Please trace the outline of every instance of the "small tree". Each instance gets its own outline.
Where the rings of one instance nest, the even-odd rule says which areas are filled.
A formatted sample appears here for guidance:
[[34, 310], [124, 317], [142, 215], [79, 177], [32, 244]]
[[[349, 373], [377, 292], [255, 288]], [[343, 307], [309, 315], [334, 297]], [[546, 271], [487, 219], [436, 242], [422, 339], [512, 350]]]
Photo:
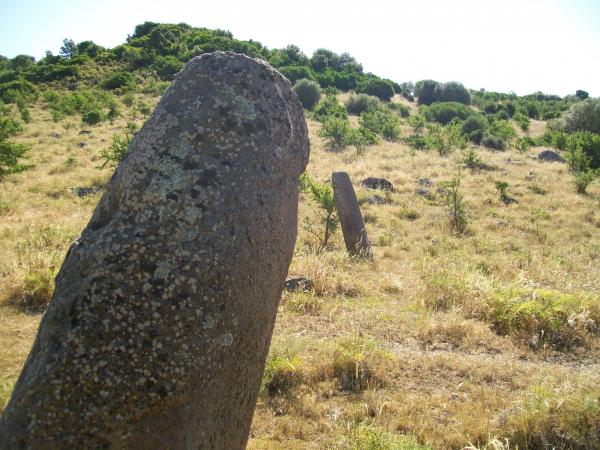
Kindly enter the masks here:
[[431, 80], [420, 80], [415, 85], [415, 94], [418, 98], [418, 105], [428, 105], [432, 104], [435, 100], [435, 89], [438, 84], [438, 82]]
[[107, 149], [101, 150], [100, 156], [104, 161], [100, 168], [104, 168], [108, 166], [113, 168], [117, 166], [124, 157], [127, 152], [130, 143], [136, 131], [137, 127], [135, 124], [130, 122], [125, 128], [125, 132], [122, 136], [117, 134], [113, 135], [111, 146]]
[[65, 38], [63, 41], [63, 47], [62, 45], [59, 51], [60, 56], [69, 59], [73, 57], [76, 54], [77, 48], [73, 40]]
[[319, 207], [319, 218], [324, 227], [322, 238], [319, 233], [312, 230], [312, 225], [308, 219], [305, 222], [306, 229], [310, 232], [318, 236], [321, 250], [326, 247], [332, 234], [334, 233], [338, 225], [338, 219], [335, 213], [335, 201], [332, 186], [329, 184], [323, 184], [311, 179], [309, 175], [305, 173], [300, 177], [300, 191], [310, 196], [311, 200]]
[[329, 117], [323, 122], [323, 127], [318, 133], [320, 137], [324, 138], [327, 146], [332, 149], [342, 147], [350, 143], [351, 131], [351, 127], [348, 121], [346, 120], [334, 117]]
[[500, 181], [495, 183], [495, 186], [499, 193], [500, 197], [503, 202], [509, 197], [507, 193], [507, 192], [509, 185], [507, 182]]
[[469, 106], [471, 102], [471, 93], [466, 89], [462, 83], [452, 81], [445, 83], [441, 83], [436, 86], [434, 93], [435, 101], [442, 102], [458, 102]]
[[452, 181], [441, 184], [446, 190], [446, 205], [449, 217], [449, 223], [452, 231], [456, 234], [463, 234], [466, 230], [468, 223], [468, 213], [460, 188], [461, 175], [459, 171]]

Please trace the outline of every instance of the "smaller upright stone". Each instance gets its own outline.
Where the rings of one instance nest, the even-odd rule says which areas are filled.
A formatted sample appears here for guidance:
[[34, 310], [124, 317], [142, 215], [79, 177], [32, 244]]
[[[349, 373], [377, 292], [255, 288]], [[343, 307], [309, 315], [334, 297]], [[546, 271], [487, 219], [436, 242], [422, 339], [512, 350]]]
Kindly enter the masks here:
[[334, 193], [334, 198], [337, 212], [347, 249], [350, 254], [368, 257], [372, 257], [372, 250], [367, 235], [366, 230], [362, 216], [350, 178], [346, 172], [334, 172], [332, 175], [332, 182]]

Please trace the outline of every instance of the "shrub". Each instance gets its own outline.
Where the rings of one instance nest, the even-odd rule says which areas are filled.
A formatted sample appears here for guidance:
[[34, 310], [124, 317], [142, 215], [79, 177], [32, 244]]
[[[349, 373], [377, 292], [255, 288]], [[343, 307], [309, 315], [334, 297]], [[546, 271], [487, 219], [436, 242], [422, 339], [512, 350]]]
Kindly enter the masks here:
[[446, 156], [452, 152], [457, 148], [465, 148], [466, 142], [460, 131], [460, 126], [456, 124], [445, 127], [435, 124], [429, 126], [429, 133], [426, 137], [427, 145], [428, 148], [437, 150], [440, 156]]
[[600, 168], [600, 134], [596, 134], [585, 131], [581, 131], [572, 134], [567, 137], [567, 148], [570, 150], [574, 150], [580, 148], [585, 155], [589, 158], [589, 167], [595, 170]]
[[297, 95], [304, 108], [311, 110], [315, 107], [319, 101], [321, 97], [321, 90], [319, 84], [313, 81], [306, 79], [301, 79], [295, 84], [293, 88]]
[[169, 81], [174, 79], [175, 75], [184, 67], [184, 63], [175, 57], [168, 55], [170, 56], [160, 57], [156, 58], [156, 59], [152, 66], [156, 72], [159, 77], [164, 81]]
[[487, 122], [485, 118], [479, 115], [474, 114], [466, 118], [461, 127], [463, 133], [467, 134], [467, 135], [473, 132], [478, 130], [485, 131], [487, 127]]
[[125, 87], [125, 88], [130, 87], [134, 84], [134, 77], [132, 73], [122, 71], [124, 72], [117, 72], [105, 78], [100, 84], [102, 88], [108, 90], [112, 90]]
[[28, 167], [18, 163], [20, 158], [28, 151], [29, 147], [23, 144], [15, 143], [9, 141], [8, 138], [17, 134], [22, 129], [19, 123], [7, 116], [0, 116], [0, 179], [9, 174], [19, 172], [24, 170]]
[[331, 117], [346, 120], [348, 116], [345, 106], [337, 101], [336, 97], [332, 95], [328, 95], [323, 99], [319, 102], [314, 111], [313, 115], [314, 119], [322, 122]]
[[513, 117], [513, 118], [523, 131], [527, 131], [529, 129], [530, 123], [530, 118], [525, 115], [521, 113], [515, 113]]
[[434, 121], [443, 124], [448, 124], [454, 119], [464, 120], [471, 115], [475, 114], [475, 111], [461, 103], [455, 102], [445, 102], [443, 103], [434, 103], [425, 109], [424, 114], [428, 121]]
[[586, 131], [600, 134], [600, 98], [588, 98], [586, 100], [573, 104], [568, 111], [564, 112], [556, 125], [558, 129], [567, 132]]
[[365, 94], [358, 94], [356, 95], [352, 95], [346, 100], [345, 105], [347, 110], [350, 114], [359, 115], [362, 113], [372, 109], [377, 109], [381, 104], [380, 100], [376, 97], [371, 95]]
[[450, 226], [452, 231], [457, 234], [463, 234], [466, 230], [468, 223], [468, 214], [460, 188], [460, 171], [457, 176], [452, 179], [454, 180], [442, 184], [442, 188], [446, 189], [446, 205], [448, 212]]
[[261, 390], [267, 393], [268, 397], [273, 397], [277, 395], [287, 395], [292, 387], [302, 381], [301, 362], [298, 356], [290, 357], [282, 355], [271, 358], [268, 358], [264, 370], [262, 380]]
[[496, 136], [488, 135], [481, 140], [481, 144], [485, 147], [493, 149], [502, 151], [506, 149], [506, 142], [501, 138]]
[[102, 111], [99, 109], [94, 108], [86, 111], [82, 114], [82, 121], [86, 123], [86, 124], [93, 125], [97, 124], [103, 121], [105, 117]]
[[460, 161], [463, 164], [468, 168], [472, 170], [484, 168], [485, 164], [474, 148], [470, 147], [464, 152], [463, 156]]
[[117, 166], [124, 157], [128, 149], [130, 143], [133, 138], [137, 127], [134, 123], [128, 123], [123, 136], [117, 134], [113, 135], [111, 146], [107, 149], [101, 150], [100, 156], [104, 161], [100, 168], [108, 166], [113, 168]]
[[28, 81], [21, 79], [18, 79], [0, 84], [0, 100], [6, 103], [17, 103], [17, 101], [21, 99], [27, 101], [31, 101], [37, 99], [37, 90], [35, 86]]
[[361, 114], [359, 120], [360, 125], [374, 133], [382, 135], [385, 138], [389, 140], [394, 140], [398, 138], [400, 134], [400, 120], [397, 115], [383, 108], [369, 110]]
[[404, 118], [408, 118], [410, 115], [410, 108], [403, 104], [390, 102], [387, 105], [388, 108], [393, 111], [399, 112], [400, 116]]
[[373, 78], [369, 78], [359, 83], [356, 89], [357, 93], [363, 93], [371, 95], [378, 97], [381, 101], [388, 101], [394, 96], [395, 92], [392, 84], [388, 81], [380, 79]]
[[438, 83], [432, 80], [420, 80], [415, 85], [415, 94], [418, 98], [418, 105], [431, 105], [435, 100], [435, 90]]
[[513, 140], [512, 139], [516, 138], [517, 134], [510, 121], [506, 120], [497, 120], [492, 122], [488, 130], [489, 134], [500, 138], [508, 143]]
[[573, 178], [573, 182], [577, 193], [581, 194], [585, 194], [589, 185], [594, 181], [596, 177], [596, 172], [589, 170], [583, 171], [574, 173]]
[[435, 102], [458, 102], [469, 106], [471, 102], [471, 95], [462, 83], [452, 81], [445, 83], [437, 84], [434, 91]]
[[123, 96], [122, 100], [125, 106], [130, 107], [132, 107], [135, 101], [135, 98], [133, 94], [129, 93], [128, 93]]
[[[318, 234], [321, 248], [326, 247], [330, 237], [335, 231], [338, 225], [338, 219], [335, 213], [335, 203], [333, 190], [330, 184], [322, 184], [312, 179], [308, 174], [304, 173], [300, 178], [300, 191], [310, 196], [312, 200], [319, 208], [319, 219], [324, 226], [323, 235]], [[310, 231], [312, 228], [308, 222], [307, 227]]]
[[323, 127], [319, 132], [319, 136], [325, 139], [326, 145], [330, 148], [338, 148], [350, 144], [351, 127], [347, 120], [338, 118], [333, 116], [328, 116], [323, 123]]
[[278, 68], [278, 71], [287, 78], [289, 79], [293, 86], [295, 84], [300, 80], [305, 79], [313, 81], [317, 81], [313, 72], [309, 67], [305, 66], [285, 66]]

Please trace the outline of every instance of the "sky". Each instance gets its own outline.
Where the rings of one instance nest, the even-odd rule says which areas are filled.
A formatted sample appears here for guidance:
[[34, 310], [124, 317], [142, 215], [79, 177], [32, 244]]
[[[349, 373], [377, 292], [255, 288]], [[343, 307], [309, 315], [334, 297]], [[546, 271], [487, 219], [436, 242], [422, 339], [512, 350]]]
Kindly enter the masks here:
[[91, 40], [105, 47], [113, 47], [122, 43], [138, 24], [148, 21], [171, 23], [185, 22], [192, 26], [230, 30], [236, 38], [257, 40], [271, 49], [295, 43], [309, 56], [316, 48], [327, 48], [338, 53], [348, 52], [363, 64], [365, 70], [398, 82], [431, 79], [439, 81], [460, 81], [470, 88], [524, 94], [540, 91], [563, 96], [582, 88], [594, 96], [600, 96], [600, 0], [432, 0], [394, 1], [312, 0], [292, 1], [172, 0], [159, 2], [118, 0], [89, 1], [83, 0], [0, 0], [0, 54], [11, 57], [21, 53], [41, 58], [47, 49], [56, 54], [65, 37], [76, 41]]

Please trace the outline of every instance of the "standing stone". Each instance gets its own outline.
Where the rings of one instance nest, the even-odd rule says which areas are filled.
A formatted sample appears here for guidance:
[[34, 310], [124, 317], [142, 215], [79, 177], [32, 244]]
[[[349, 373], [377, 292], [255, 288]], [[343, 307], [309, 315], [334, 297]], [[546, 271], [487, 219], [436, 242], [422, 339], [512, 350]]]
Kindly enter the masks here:
[[0, 423], [0, 448], [30, 448], [241, 449], [245, 447], [281, 292], [293, 251], [297, 227], [298, 179], [307, 164], [309, 145], [302, 107], [288, 80], [265, 63], [239, 54], [216, 52], [192, 59], [178, 76], [140, 132], [134, 138], [85, 230], [69, 251], [56, 280], [56, 292], [43, 319], [33, 347]]
[[356, 195], [349, 177], [347, 173], [343, 172], [333, 172], [332, 177], [332, 182], [334, 193], [334, 198], [337, 212], [347, 249], [350, 254], [371, 257], [372, 253], [361, 212], [357, 200]]

